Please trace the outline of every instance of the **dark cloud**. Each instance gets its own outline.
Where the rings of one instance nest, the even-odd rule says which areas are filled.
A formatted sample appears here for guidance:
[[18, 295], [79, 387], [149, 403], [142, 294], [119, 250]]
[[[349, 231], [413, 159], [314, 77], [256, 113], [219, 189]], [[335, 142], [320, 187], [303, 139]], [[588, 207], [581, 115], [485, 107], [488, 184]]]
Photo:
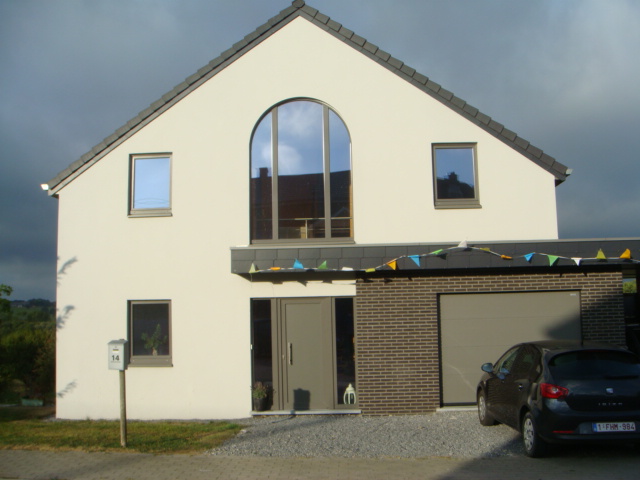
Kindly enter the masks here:
[[[640, 46], [640, 3], [633, 0], [606, 2], [595, 0], [484, 1], [470, 0], [431, 1], [419, 0], [320, 0], [308, 3], [426, 75], [574, 169], [574, 174], [557, 190], [560, 234], [564, 238], [638, 236], [640, 192], [635, 183], [640, 176], [638, 133], [640, 129], [640, 63], [636, 59]], [[39, 190], [40, 186], [165, 93], [285, 7], [290, 1], [139, 0], [121, 3], [108, 0], [50, 2], [39, 0], [9, 0], [0, 2], [0, 264], [0, 282], [14, 286], [13, 298], [54, 297], [55, 275], [56, 201]]]

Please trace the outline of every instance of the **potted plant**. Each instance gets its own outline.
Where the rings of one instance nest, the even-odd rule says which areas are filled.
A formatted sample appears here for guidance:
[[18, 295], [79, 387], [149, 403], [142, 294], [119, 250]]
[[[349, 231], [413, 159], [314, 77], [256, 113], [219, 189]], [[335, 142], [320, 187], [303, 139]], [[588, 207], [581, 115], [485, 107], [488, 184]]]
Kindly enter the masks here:
[[253, 386], [252, 389], [253, 411], [264, 411], [268, 409], [270, 397], [272, 392], [272, 387], [264, 382], [256, 381]]
[[153, 334], [149, 335], [146, 333], [142, 333], [141, 338], [144, 342], [145, 349], [150, 350], [153, 356], [157, 356], [158, 354], [159, 347], [167, 343], [168, 336], [162, 337], [162, 333], [160, 324], [157, 324]]

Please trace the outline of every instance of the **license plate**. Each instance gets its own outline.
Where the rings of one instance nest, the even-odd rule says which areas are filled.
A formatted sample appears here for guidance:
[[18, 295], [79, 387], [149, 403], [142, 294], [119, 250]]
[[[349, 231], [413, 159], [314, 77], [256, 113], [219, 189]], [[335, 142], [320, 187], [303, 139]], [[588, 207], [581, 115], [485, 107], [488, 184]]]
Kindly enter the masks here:
[[606, 433], [615, 432], [636, 432], [636, 426], [634, 422], [611, 422], [609, 423], [601, 422], [599, 423], [593, 423], [593, 431], [598, 433], [602, 432]]

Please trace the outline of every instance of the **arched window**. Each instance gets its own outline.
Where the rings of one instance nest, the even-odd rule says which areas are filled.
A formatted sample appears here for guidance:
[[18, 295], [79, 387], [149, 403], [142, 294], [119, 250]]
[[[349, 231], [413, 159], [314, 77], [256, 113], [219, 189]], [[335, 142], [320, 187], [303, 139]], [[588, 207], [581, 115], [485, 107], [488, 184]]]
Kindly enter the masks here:
[[267, 241], [341, 239], [353, 237], [352, 219], [350, 138], [346, 126], [337, 114], [326, 105], [310, 100], [294, 100], [276, 106], [264, 115], [255, 128], [251, 143], [251, 176], [250, 180], [251, 210], [251, 242]]

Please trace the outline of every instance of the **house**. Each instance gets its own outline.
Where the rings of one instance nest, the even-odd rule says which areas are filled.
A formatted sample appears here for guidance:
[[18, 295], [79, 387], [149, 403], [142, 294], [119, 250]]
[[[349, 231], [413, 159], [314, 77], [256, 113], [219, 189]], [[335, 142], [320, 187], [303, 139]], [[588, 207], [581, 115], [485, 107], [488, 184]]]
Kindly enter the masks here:
[[59, 201], [58, 257], [66, 272], [58, 287], [57, 302], [63, 314], [57, 342], [57, 415], [61, 418], [117, 418], [119, 414], [118, 377], [106, 367], [105, 354], [111, 339], [128, 339], [131, 359], [126, 375], [128, 417], [140, 419], [240, 418], [252, 413], [251, 387], [257, 380], [271, 385], [270, 412], [423, 414], [444, 406], [474, 403], [480, 363], [494, 361], [505, 347], [517, 341], [544, 338], [583, 338], [625, 343], [622, 278], [637, 275], [640, 239], [558, 240], [555, 190], [571, 173], [567, 167], [433, 81], [300, 0], [295, 2], [172, 90], [49, 182], [49, 193]]

